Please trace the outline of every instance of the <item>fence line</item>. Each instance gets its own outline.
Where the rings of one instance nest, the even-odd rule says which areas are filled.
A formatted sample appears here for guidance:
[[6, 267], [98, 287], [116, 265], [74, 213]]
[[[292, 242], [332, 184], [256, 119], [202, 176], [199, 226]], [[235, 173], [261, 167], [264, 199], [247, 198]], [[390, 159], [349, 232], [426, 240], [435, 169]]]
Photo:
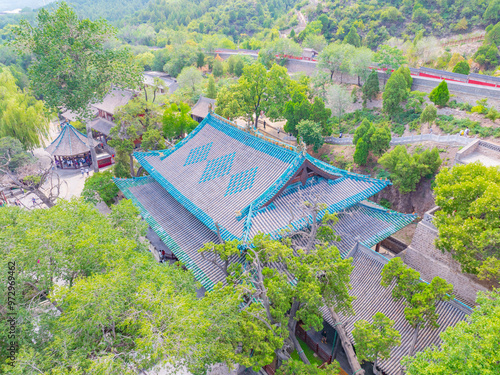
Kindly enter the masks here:
[[[425, 142], [426, 141], [432, 141], [437, 143], [456, 144], [467, 145], [475, 140], [474, 138], [470, 138], [458, 135], [446, 135], [425, 134], [421, 135], [418, 135], [403, 137], [392, 138], [390, 144], [391, 146], [404, 144]], [[325, 137], [325, 142], [332, 144], [341, 145], [353, 144], [353, 138], [351, 137], [338, 138], [331, 136], [329, 137]]]

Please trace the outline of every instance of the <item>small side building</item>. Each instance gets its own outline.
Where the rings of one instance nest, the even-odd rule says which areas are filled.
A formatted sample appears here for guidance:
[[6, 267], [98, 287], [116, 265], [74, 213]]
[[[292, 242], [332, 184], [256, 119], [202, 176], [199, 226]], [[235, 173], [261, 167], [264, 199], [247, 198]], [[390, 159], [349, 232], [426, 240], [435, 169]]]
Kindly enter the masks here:
[[191, 117], [199, 123], [201, 123], [203, 120], [209, 113], [211, 109], [213, 110], [215, 109], [216, 101], [215, 99], [211, 99], [203, 96], [200, 96], [199, 100], [191, 110]]
[[179, 86], [176, 79], [168, 74], [169, 73], [154, 71], [144, 71], [143, 74], [143, 81], [144, 85], [149, 86], [155, 86], [155, 79], [159, 79], [163, 83], [159, 87], [159, 92], [162, 94], [172, 94], [177, 90]]

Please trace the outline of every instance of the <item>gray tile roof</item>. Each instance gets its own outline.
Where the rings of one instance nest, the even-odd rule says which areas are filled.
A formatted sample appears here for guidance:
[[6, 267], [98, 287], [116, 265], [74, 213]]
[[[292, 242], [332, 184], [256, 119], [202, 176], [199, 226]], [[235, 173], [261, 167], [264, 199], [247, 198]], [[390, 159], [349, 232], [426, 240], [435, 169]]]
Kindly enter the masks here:
[[50, 155], [55, 156], [71, 156], [85, 153], [91, 151], [87, 145], [87, 138], [84, 134], [80, 132], [71, 125], [67, 123], [62, 125], [62, 129], [60, 133], [56, 139], [45, 149]]
[[[410, 347], [414, 330], [407, 322], [404, 315], [404, 304], [393, 300], [391, 293], [392, 287], [385, 288], [380, 285], [382, 268], [388, 261], [385, 257], [362, 245], [354, 247], [353, 251], [349, 254], [353, 259], [354, 270], [351, 275], [351, 288], [350, 295], [357, 297], [353, 304], [355, 315], [347, 316], [340, 314], [340, 318], [350, 338], [354, 344], [352, 333], [355, 321], [364, 320], [371, 322], [374, 313], [381, 312], [395, 322], [394, 328], [401, 334], [401, 345], [393, 349], [390, 358], [379, 363], [380, 368], [389, 375], [398, 375], [400, 370], [400, 361], [403, 356], [407, 355]], [[454, 325], [460, 321], [465, 320], [466, 316], [472, 312], [468, 307], [456, 300], [438, 303], [436, 312], [439, 316], [437, 321], [439, 328], [425, 328], [420, 331], [416, 349], [420, 351], [433, 344], [438, 345], [441, 341], [439, 334], [448, 327]], [[334, 325], [326, 306], [322, 310], [325, 319], [330, 325]]]
[[208, 115], [209, 111], [209, 105], [212, 104], [212, 109], [215, 109], [216, 100], [212, 99], [202, 96], [201, 95], [198, 101], [193, 107], [191, 110], [191, 114], [197, 117], [204, 118]]
[[97, 118], [90, 123], [90, 127], [95, 130], [103, 134], [108, 135], [110, 134], [110, 130], [116, 125], [114, 122], [106, 120], [107, 119], [101, 118]]
[[135, 97], [136, 93], [130, 90], [122, 89], [117, 87], [113, 87], [110, 92], [106, 95], [101, 103], [92, 104], [92, 107], [105, 112], [112, 114], [114, 114], [117, 108], [126, 104], [134, 97]]
[[154, 79], [159, 78], [162, 82], [162, 87], [170, 94], [176, 91], [179, 87], [176, 79], [172, 77], [167, 73], [154, 71], [144, 71], [143, 74], [143, 81], [146, 85], [150, 86], [154, 84]]

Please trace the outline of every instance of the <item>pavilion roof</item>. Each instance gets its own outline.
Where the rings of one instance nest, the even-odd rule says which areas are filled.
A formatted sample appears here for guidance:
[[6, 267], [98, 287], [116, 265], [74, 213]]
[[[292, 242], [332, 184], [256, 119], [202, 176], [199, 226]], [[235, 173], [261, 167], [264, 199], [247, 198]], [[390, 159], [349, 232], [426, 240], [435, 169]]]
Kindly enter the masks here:
[[87, 144], [87, 137], [76, 129], [69, 123], [65, 123], [61, 125], [62, 129], [58, 136], [45, 150], [53, 156], [72, 156], [81, 154], [89, 152], [90, 150]]
[[[197, 128], [173, 148], [164, 151], [138, 152], [133, 154], [148, 173], [182, 205], [210, 229], [216, 233], [216, 223], [219, 225], [222, 237], [226, 240], [237, 238], [241, 239], [258, 230], [270, 233], [288, 225], [290, 201], [299, 199], [302, 194], [320, 194], [322, 200], [327, 203], [331, 212], [337, 212], [354, 205], [383, 189], [390, 182], [375, 179], [338, 169], [295, 150], [290, 146], [283, 147], [250, 134], [232, 125], [217, 115], [209, 114]], [[325, 173], [338, 179], [330, 182], [309, 179], [307, 184], [297, 194], [285, 189], [288, 182], [300, 169], [306, 161]], [[275, 199], [272, 205], [265, 206], [271, 199]]]
[[98, 103], [92, 104], [92, 107], [114, 115], [115, 112], [118, 107], [126, 105], [130, 100], [136, 96], [136, 92], [130, 90], [124, 89], [117, 87], [113, 87], [107, 95], [103, 98], [102, 102]]
[[116, 124], [113, 122], [103, 118], [98, 117], [90, 123], [90, 127], [95, 130], [103, 134], [108, 135], [109, 135], [111, 130]]
[[191, 114], [198, 117], [205, 118], [210, 113], [209, 108], [210, 104], [212, 105], [215, 110], [215, 105], [216, 101], [215, 99], [211, 99], [203, 96], [200, 96], [198, 101], [197, 102], [193, 107], [191, 110]]

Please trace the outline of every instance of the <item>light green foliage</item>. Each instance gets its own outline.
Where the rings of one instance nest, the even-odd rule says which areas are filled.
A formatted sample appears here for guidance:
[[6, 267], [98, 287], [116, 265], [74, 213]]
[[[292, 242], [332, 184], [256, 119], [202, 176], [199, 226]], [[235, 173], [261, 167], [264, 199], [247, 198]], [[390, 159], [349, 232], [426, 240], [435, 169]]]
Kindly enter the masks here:
[[299, 44], [288, 38], [279, 38], [269, 42], [264, 47], [260, 49], [258, 57], [258, 62], [262, 63], [266, 68], [271, 68], [273, 64], [277, 61], [282, 66], [286, 61], [285, 55], [297, 56], [301, 56], [302, 52], [302, 49]]
[[440, 335], [442, 342], [438, 347], [433, 345], [418, 353], [413, 357], [405, 357], [403, 361], [408, 375], [440, 375], [455, 374], [459, 375], [474, 374], [495, 374], [500, 373], [500, 354], [497, 349], [500, 345], [500, 336], [498, 332], [500, 328], [500, 294], [498, 290], [487, 292], [478, 292], [477, 305], [471, 315], [467, 317], [467, 321], [458, 322], [455, 326], [449, 327]]
[[[494, 261], [500, 259], [500, 210], [499, 206], [500, 190], [500, 173], [496, 167], [486, 167], [478, 163], [463, 165], [457, 165], [451, 169], [447, 168], [443, 169], [436, 177], [434, 192], [436, 197], [436, 203], [441, 209], [436, 212], [434, 222], [439, 232], [439, 237], [436, 242], [437, 247], [442, 250], [450, 252], [461, 265], [464, 272], [477, 274], [486, 279], [498, 280], [498, 264]], [[496, 271], [491, 268], [496, 265]]]
[[408, 154], [407, 150], [405, 146], [399, 145], [392, 151], [383, 155], [378, 161], [385, 169], [391, 173], [391, 181], [397, 186], [401, 193], [408, 193], [415, 190], [418, 183], [424, 177], [430, 176], [437, 171], [442, 162], [440, 158], [438, 148], [432, 148], [434, 149], [417, 152], [412, 155]]
[[154, 54], [151, 52], [145, 52], [135, 56], [135, 59], [139, 65], [142, 69], [148, 71], [152, 68], [154, 60]]
[[376, 70], [372, 70], [362, 88], [363, 96], [363, 104], [366, 105], [366, 101], [370, 99], [370, 101], [376, 97], [380, 90], [379, 86], [379, 82], [378, 75]]
[[164, 138], [161, 131], [159, 129], [151, 127], [142, 134], [142, 139], [141, 148], [148, 151], [153, 150], [162, 150], [166, 147]]
[[28, 153], [24, 150], [23, 146], [20, 141], [14, 138], [8, 137], [0, 138], [0, 165], [2, 169], [4, 168], [12, 172], [16, 172], [16, 169], [29, 163], [33, 161], [33, 157]]
[[113, 175], [108, 169], [107, 171], [99, 172], [95, 173], [90, 177], [86, 179], [83, 190], [81, 195], [87, 202], [96, 203], [103, 201], [109, 206], [113, 203], [119, 191], [119, 189], [113, 181], [112, 179]]
[[331, 135], [332, 131], [331, 126], [329, 122], [331, 115], [331, 109], [325, 107], [324, 101], [320, 97], [315, 97], [311, 109], [309, 119], [317, 123], [321, 126], [323, 136], [327, 136]]
[[405, 317], [408, 322], [416, 331], [415, 338], [409, 350], [409, 355], [412, 355], [418, 339], [418, 332], [421, 328], [430, 327], [438, 328], [437, 319], [436, 306], [439, 301], [446, 301], [452, 299], [453, 286], [437, 276], [428, 284], [421, 281], [419, 273], [411, 268], [404, 264], [401, 258], [393, 258], [383, 267], [382, 274], [381, 286], [388, 287], [395, 282], [392, 292], [393, 299], [397, 301], [402, 301], [406, 306], [404, 311]]
[[431, 105], [427, 105], [423, 112], [421, 113], [420, 120], [421, 123], [427, 122], [430, 128], [432, 122], [436, 119], [437, 113], [437, 109], [434, 105], [430, 104]]
[[353, 139], [353, 145], [357, 145], [359, 139], [362, 138], [364, 139], [365, 143], [370, 144], [370, 140], [375, 131], [375, 127], [370, 122], [367, 118], [364, 118], [360, 125], [356, 128]]
[[340, 374], [340, 365], [337, 361], [333, 361], [332, 363], [321, 369], [315, 366], [311, 365], [307, 365], [300, 361], [296, 360], [290, 359], [283, 364], [276, 372], [277, 375], [336, 375]]
[[349, 32], [344, 39], [344, 43], [350, 44], [355, 47], [358, 48], [361, 46], [361, 39], [357, 32], [357, 31], [354, 25], [352, 25], [350, 30]]
[[19, 24], [13, 28], [14, 39], [12, 44], [20, 54], [31, 54], [35, 56], [29, 68], [32, 89], [37, 96], [43, 96], [45, 103], [52, 108], [64, 107], [87, 119], [90, 115], [87, 104], [99, 102], [108, 91], [110, 83], [124, 87], [138, 87], [141, 78], [139, 66], [133, 62], [133, 57], [127, 49], [106, 49], [103, 43], [113, 40], [116, 31], [103, 19], [93, 22], [87, 19], [79, 19], [76, 13], [64, 2], [52, 12], [42, 8], [37, 15], [37, 25], [33, 26], [26, 20], [21, 20]]
[[396, 70], [402, 65], [406, 63], [406, 61], [401, 50], [396, 47], [391, 47], [387, 45], [381, 45], [378, 50], [374, 57], [374, 61], [378, 63], [379, 67], [384, 68]]
[[190, 98], [194, 96], [195, 94], [199, 93], [201, 88], [201, 84], [203, 80], [202, 74], [200, 70], [193, 66], [189, 66], [182, 69], [181, 73], [178, 75], [177, 79], [180, 89], [188, 93]]
[[457, 62], [455, 66], [453, 68], [452, 72], [455, 73], [467, 75], [470, 73], [470, 67], [467, 61], [463, 60], [458, 62]]
[[383, 111], [393, 117], [402, 110], [401, 103], [407, 99], [408, 95], [407, 82], [403, 74], [399, 72], [395, 72], [391, 76], [387, 82], [385, 89], [383, 93]]
[[359, 138], [357, 142], [355, 152], [353, 156], [353, 159], [356, 164], [361, 165], [366, 165], [369, 151], [369, 147], [368, 143], [365, 142], [363, 138]]
[[318, 57], [318, 69], [327, 69], [330, 73], [330, 80], [332, 80], [335, 73], [340, 73], [349, 72], [350, 65], [349, 62], [350, 55], [354, 52], [355, 48], [349, 44], [345, 44], [333, 43], [335, 44], [330, 44], [322, 50]]
[[450, 96], [447, 84], [445, 80], [443, 80], [437, 87], [433, 89], [429, 95], [429, 99], [436, 105], [442, 107], [447, 105]]
[[217, 95], [217, 92], [215, 82], [213, 75], [210, 75], [209, 78], [208, 83], [206, 96], [209, 98], [214, 99], [216, 99]]
[[354, 329], [352, 332], [356, 345], [356, 350], [357, 356], [360, 361], [368, 361], [374, 363], [374, 371], [375, 373], [376, 364], [379, 359], [383, 360], [388, 359], [392, 348], [401, 344], [399, 332], [393, 328], [394, 322], [383, 314], [379, 312], [373, 316], [372, 324], [365, 320], [360, 320], [354, 323]]
[[327, 102], [329, 107], [332, 111], [332, 115], [338, 117], [339, 128], [342, 115], [345, 113], [348, 107], [352, 101], [349, 93], [347, 89], [342, 86], [338, 85], [332, 85], [328, 88], [327, 95]]
[[365, 47], [357, 48], [352, 52], [354, 53], [349, 57], [349, 73], [358, 77], [358, 86], [361, 86], [361, 80], [366, 82], [371, 72], [369, 69], [373, 62], [373, 58], [374, 54], [371, 50]]
[[227, 118], [231, 120], [243, 114], [240, 103], [241, 103], [241, 93], [234, 88], [221, 87], [217, 95], [217, 104], [216, 113], [223, 117]]
[[297, 91], [292, 94], [291, 100], [285, 104], [283, 115], [287, 122], [284, 127], [285, 131], [297, 136], [298, 132], [297, 125], [301, 120], [310, 120], [321, 125], [322, 135], [327, 136], [331, 134], [331, 127], [328, 121], [331, 115], [331, 110], [325, 107], [324, 101], [318, 97], [315, 97], [312, 106], [307, 97], [301, 92]]
[[485, 42], [487, 44], [491, 44], [500, 45], [500, 21], [493, 26], [493, 24], [491, 28], [487, 33], [486, 35]]
[[402, 21], [404, 18], [401, 12], [396, 8], [392, 6], [390, 6], [384, 10], [380, 13], [380, 18], [383, 22], [390, 23], [394, 23]]
[[321, 52], [325, 47], [328, 43], [323, 35], [318, 35], [310, 34], [305, 38], [303, 43], [302, 45], [307, 48], [311, 48], [315, 50], [316, 51]]
[[396, 71], [395, 73], [401, 73], [404, 77], [407, 84], [407, 88], [410, 92], [412, 86], [413, 80], [412, 76], [411, 78], [411, 73], [409, 68], [405, 66], [400, 66]]
[[33, 149], [42, 145], [42, 139], [48, 135], [49, 123], [49, 114], [42, 101], [37, 100], [27, 92], [23, 92], [16, 84], [16, 80], [12, 74], [11, 70], [0, 67], [0, 137], [11, 137], [20, 141], [24, 149], [29, 150]]
[[190, 114], [190, 107], [185, 103], [182, 102], [178, 105], [173, 102], [170, 106], [166, 106], [163, 116], [163, 131], [165, 138], [172, 140], [173, 139], [178, 137], [182, 137], [186, 134], [190, 133], [198, 124], [196, 121], [191, 118]]
[[[212, 72], [215, 77], [220, 77], [224, 74], [224, 70], [222, 62], [219, 59], [215, 59], [214, 63], [213, 64]], [[201, 74], [200, 75], [201, 77]]]
[[305, 143], [309, 146], [312, 145], [314, 152], [318, 152], [319, 148], [324, 144], [324, 138], [322, 134], [322, 130], [321, 125], [311, 120], [301, 120], [297, 125], [298, 136], [302, 138]]

